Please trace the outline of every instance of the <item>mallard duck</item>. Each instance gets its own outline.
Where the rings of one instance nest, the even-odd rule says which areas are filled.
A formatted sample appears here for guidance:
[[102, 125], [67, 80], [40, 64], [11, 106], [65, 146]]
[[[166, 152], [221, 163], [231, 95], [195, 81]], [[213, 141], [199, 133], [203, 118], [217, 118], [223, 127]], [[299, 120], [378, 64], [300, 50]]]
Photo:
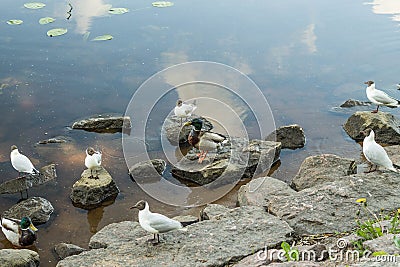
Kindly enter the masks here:
[[130, 209], [138, 208], [139, 212], [138, 215], [139, 223], [143, 229], [149, 232], [154, 234], [154, 239], [150, 240], [156, 243], [160, 242], [159, 238], [159, 234], [169, 232], [175, 230], [187, 230], [182, 228], [193, 223], [199, 222], [198, 220], [186, 222], [180, 222], [176, 220], [169, 218], [162, 214], [154, 213], [149, 210], [149, 205], [145, 200], [140, 200], [136, 205], [131, 207]]
[[85, 166], [91, 171], [91, 175], [90, 178], [98, 178], [98, 175], [96, 171], [96, 177], [93, 176], [93, 169], [97, 169], [96, 168], [101, 166], [102, 158], [102, 154], [100, 151], [96, 151], [94, 148], [90, 147], [89, 146], [86, 150]]
[[179, 118], [180, 118], [181, 123], [179, 124], [182, 125], [182, 119], [185, 118], [185, 119], [189, 117], [190, 117], [197, 107], [193, 104], [189, 104], [183, 103], [184, 102], [180, 99], [178, 99], [176, 105], [174, 109], [174, 114]]
[[203, 120], [199, 118], [196, 118], [186, 123], [185, 122], [185, 126], [192, 125], [192, 129], [188, 136], [188, 143], [193, 146], [200, 150], [199, 158], [198, 162], [201, 163], [205, 158], [208, 152], [208, 151], [217, 149], [222, 142], [226, 140], [226, 137], [220, 134], [205, 131], [201, 131], [203, 124]]
[[363, 153], [366, 159], [372, 164], [370, 170], [367, 172], [371, 172], [373, 165], [375, 165], [376, 166], [375, 171], [378, 166], [381, 166], [392, 171], [397, 172], [399, 171], [394, 167], [392, 162], [388, 156], [384, 148], [376, 142], [374, 138], [375, 134], [373, 130], [369, 128], [365, 130], [361, 132], [361, 133], [365, 135], [365, 137], [363, 143]]
[[2, 231], [7, 239], [16, 247], [22, 247], [31, 246], [36, 241], [37, 237], [36, 231], [38, 230], [32, 223], [31, 219], [28, 217], [24, 217], [20, 220], [14, 219], [9, 218], [9, 219], [1, 217], [1, 225]]
[[366, 92], [367, 96], [368, 99], [373, 103], [377, 105], [377, 106], [376, 110], [373, 110], [372, 113], [377, 113], [380, 105], [383, 105], [391, 108], [395, 108], [400, 106], [400, 101], [390, 96], [384, 92], [375, 88], [375, 83], [372, 81], [368, 81], [363, 84], [367, 84]]
[[13, 145], [12, 147], [11, 145], [11, 152], [10, 156], [11, 160], [11, 163], [14, 169], [18, 171], [20, 177], [21, 173], [35, 174], [39, 174], [39, 172], [33, 165], [29, 158], [19, 152], [17, 146]]

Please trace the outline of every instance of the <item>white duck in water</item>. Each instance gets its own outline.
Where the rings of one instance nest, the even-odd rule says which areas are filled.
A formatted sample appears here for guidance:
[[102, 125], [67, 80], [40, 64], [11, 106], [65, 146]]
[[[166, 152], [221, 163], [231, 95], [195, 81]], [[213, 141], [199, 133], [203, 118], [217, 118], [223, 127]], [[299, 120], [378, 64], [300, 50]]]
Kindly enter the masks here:
[[37, 237], [36, 231], [38, 230], [32, 223], [31, 219], [28, 217], [24, 217], [20, 220], [3, 218], [2, 216], [1, 221], [1, 229], [5, 236], [14, 246], [19, 247], [24, 247], [31, 246], [36, 241]]
[[85, 166], [91, 171], [91, 175], [90, 178], [98, 178], [97, 170], [96, 173], [96, 177], [93, 176], [93, 169], [95, 169], [101, 166], [102, 158], [102, 154], [100, 151], [96, 151], [94, 148], [90, 147], [89, 146], [86, 150]]
[[363, 153], [366, 159], [372, 164], [370, 170], [367, 172], [371, 172], [371, 171], [374, 164], [376, 166], [375, 170], [376, 170], [378, 166], [381, 166], [392, 171], [397, 172], [399, 172], [394, 167], [392, 161], [391, 161], [383, 147], [377, 143], [376, 142], [374, 138], [375, 138], [375, 134], [373, 130], [369, 128], [362, 132], [365, 136], [363, 143]]
[[152, 241], [158, 243], [160, 242], [159, 238], [159, 234], [169, 232], [175, 230], [181, 230], [185, 231], [187, 229], [182, 229], [183, 227], [196, 222], [199, 220], [188, 222], [180, 222], [158, 213], [154, 213], [149, 210], [149, 205], [145, 200], [140, 200], [136, 205], [131, 207], [130, 209], [137, 208], [139, 211], [138, 216], [141, 227], [145, 230], [149, 232], [154, 234], [154, 238]]
[[375, 83], [372, 81], [368, 81], [363, 84], [367, 84], [366, 92], [367, 96], [368, 99], [373, 103], [377, 105], [377, 106], [376, 110], [373, 110], [372, 113], [377, 113], [379, 108], [379, 106], [383, 105], [391, 108], [395, 108], [400, 106], [400, 101], [390, 96], [384, 92], [375, 88]]
[[180, 99], [178, 99], [176, 105], [174, 109], [174, 113], [181, 121], [181, 126], [182, 124], [182, 119], [184, 118], [186, 119], [191, 116], [193, 112], [197, 109], [197, 105], [196, 107], [195, 104], [190, 104], [182, 103], [184, 102]]

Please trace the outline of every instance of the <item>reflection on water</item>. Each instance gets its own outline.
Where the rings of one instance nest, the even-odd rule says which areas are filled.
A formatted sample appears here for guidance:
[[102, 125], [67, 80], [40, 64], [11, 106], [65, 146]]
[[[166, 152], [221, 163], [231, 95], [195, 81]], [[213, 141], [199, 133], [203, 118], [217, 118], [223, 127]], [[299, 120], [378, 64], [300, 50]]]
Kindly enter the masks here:
[[395, 0], [375, 0], [371, 2], [366, 3], [372, 5], [373, 5], [372, 10], [375, 14], [379, 14], [394, 15], [391, 17], [393, 21], [400, 21], [400, 2]]

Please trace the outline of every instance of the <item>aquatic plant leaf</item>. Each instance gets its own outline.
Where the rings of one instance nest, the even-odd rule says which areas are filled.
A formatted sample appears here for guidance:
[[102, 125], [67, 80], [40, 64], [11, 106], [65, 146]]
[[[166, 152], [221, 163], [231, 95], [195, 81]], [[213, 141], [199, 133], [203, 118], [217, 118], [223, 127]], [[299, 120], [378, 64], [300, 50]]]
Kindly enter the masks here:
[[123, 14], [129, 12], [129, 9], [127, 8], [113, 8], [109, 9], [108, 13], [113, 14]]
[[98, 36], [91, 40], [94, 41], [104, 41], [113, 39], [113, 36], [108, 34], [104, 35]]
[[52, 37], [63, 35], [69, 31], [65, 28], [55, 28], [53, 29], [52, 29], [48, 31], [47, 32], [47, 36]]
[[55, 21], [55, 19], [51, 17], [44, 17], [39, 19], [39, 24], [43, 25], [51, 23]]
[[19, 25], [23, 23], [23, 21], [21, 20], [15, 19], [11, 19], [13, 20], [9, 20], [8, 19], [7, 24], [12, 25]]
[[32, 9], [38, 9], [42, 8], [46, 6], [46, 4], [38, 2], [33, 2], [29, 3], [25, 3], [24, 6], [25, 8]]
[[169, 7], [174, 5], [174, 3], [167, 1], [156, 1], [158, 2], [154, 2], [153, 1], [152, 6], [157, 7]]

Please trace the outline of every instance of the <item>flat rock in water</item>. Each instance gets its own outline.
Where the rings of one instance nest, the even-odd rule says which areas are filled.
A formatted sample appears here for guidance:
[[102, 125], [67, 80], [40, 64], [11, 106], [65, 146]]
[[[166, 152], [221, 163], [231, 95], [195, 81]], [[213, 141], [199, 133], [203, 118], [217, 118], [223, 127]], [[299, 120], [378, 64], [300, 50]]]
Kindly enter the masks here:
[[4, 216], [8, 218], [13, 218], [20, 219], [25, 216], [30, 217], [32, 221], [35, 225], [42, 224], [46, 223], [50, 218], [51, 214], [55, 211], [52, 205], [48, 200], [40, 197], [33, 197], [28, 199], [24, 200], [13, 206], [8, 210], [3, 213]]
[[113, 133], [125, 131], [130, 131], [131, 125], [131, 121], [129, 116], [115, 116], [111, 117], [99, 117], [84, 119], [73, 123], [72, 129], [80, 129], [92, 132], [107, 133]]
[[349, 108], [359, 106], [368, 106], [372, 104], [372, 102], [366, 101], [367, 102], [363, 101], [351, 99], [349, 99], [340, 105], [340, 107], [345, 108]]
[[93, 176], [98, 176], [98, 178], [91, 178], [91, 172], [88, 168], [81, 174], [81, 178], [73, 185], [72, 190], [70, 194], [70, 198], [75, 206], [86, 209], [91, 209], [102, 205], [102, 203], [108, 200], [113, 199], [119, 194], [119, 190], [111, 176], [102, 166], [101, 166], [94, 170], [93, 171]]
[[[163, 131], [164, 131], [168, 141], [171, 143], [169, 144], [176, 146], [180, 144], [187, 143], [187, 138], [192, 128], [192, 126], [185, 126], [183, 125], [185, 122], [195, 118], [198, 118], [198, 116], [192, 116], [181, 122], [180, 118], [178, 118], [175, 116], [171, 116], [167, 118], [166, 119], [163, 126]], [[213, 126], [211, 122], [204, 118], [202, 118], [203, 122], [203, 126], [202, 130], [207, 131], [213, 130]]]
[[0, 252], [0, 266], [5, 267], [39, 267], [40, 263], [40, 258], [38, 253], [34, 251], [27, 249], [1, 249]]
[[40, 175], [34, 174], [36, 175], [30, 174], [25, 174], [21, 177], [12, 179], [0, 184], [0, 194], [10, 194], [24, 191], [29, 189], [29, 188], [43, 184], [53, 180], [57, 177], [55, 164], [52, 164], [45, 166], [40, 169]]
[[58, 243], [54, 248], [54, 249], [56, 253], [60, 259], [64, 259], [65, 258], [73, 255], [77, 255], [85, 251], [85, 249], [73, 244], [62, 243]]
[[283, 149], [287, 148], [292, 149], [303, 148], [306, 142], [306, 139], [304, 131], [302, 127], [296, 124], [292, 124], [294, 125], [282, 126], [278, 128], [268, 136], [265, 140], [280, 142], [281, 142], [282, 148]]
[[298, 172], [291, 182], [291, 186], [296, 190], [301, 190], [307, 188], [330, 181], [334, 181], [341, 177], [352, 174], [356, 174], [357, 168], [356, 163], [354, 159], [343, 158], [332, 154], [324, 154], [320, 155], [312, 156], [306, 158], [302, 163]]
[[393, 144], [400, 144], [400, 120], [392, 115], [392, 114], [379, 111], [378, 113], [372, 113], [369, 111], [359, 111], [350, 116], [346, 122], [343, 127], [347, 134], [353, 139], [357, 141], [361, 141], [365, 138], [360, 132], [368, 128], [374, 129], [375, 134], [375, 139], [378, 143]]
[[191, 149], [185, 157], [173, 167], [171, 171], [173, 175], [179, 178], [194, 182], [200, 185], [205, 185], [215, 181], [219, 185], [227, 184], [238, 181], [242, 178], [250, 178], [254, 175], [268, 170], [279, 158], [281, 146], [279, 142], [256, 140], [252, 140], [248, 141], [241, 138], [231, 138], [229, 142], [222, 144], [222, 148], [215, 152], [209, 152], [202, 164], [198, 163], [198, 158], [197, 154], [199, 151], [195, 148]]
[[39, 141], [37, 144], [39, 145], [52, 144], [59, 144], [66, 143], [72, 140], [71, 138], [64, 136], [58, 136], [56, 137], [55, 137]]
[[160, 159], [154, 159], [150, 160], [139, 162], [135, 164], [131, 167], [129, 169], [129, 173], [132, 178], [139, 183], [153, 182], [158, 181], [161, 179], [161, 175], [162, 175], [166, 168], [166, 163], [164, 160]]
[[66, 258], [58, 263], [57, 267], [82, 266], [172, 266], [176, 267], [185, 266], [226, 266], [266, 247], [271, 248], [277, 246], [283, 241], [291, 242], [291, 236], [292, 230], [287, 224], [276, 217], [267, 213], [262, 207], [249, 207], [227, 209], [226, 212], [214, 216], [209, 220], [202, 221], [188, 226], [186, 231], [172, 231], [161, 236], [161, 243], [156, 246], [146, 241], [153, 236], [139, 227], [138, 223], [121, 222], [121, 228], [114, 224], [102, 231], [92, 237], [91, 242], [101, 232], [103, 243], [102, 248], [84, 252], [79, 255]]

